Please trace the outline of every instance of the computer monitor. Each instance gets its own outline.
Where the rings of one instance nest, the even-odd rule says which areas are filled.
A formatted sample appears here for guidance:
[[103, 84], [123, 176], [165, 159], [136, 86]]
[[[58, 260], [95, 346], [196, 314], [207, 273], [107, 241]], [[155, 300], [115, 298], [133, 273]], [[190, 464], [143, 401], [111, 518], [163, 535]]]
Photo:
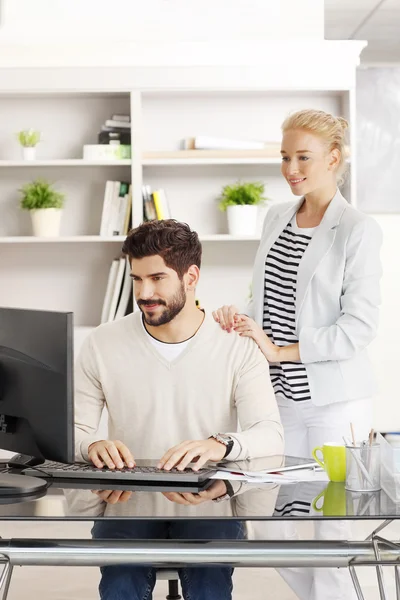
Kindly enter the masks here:
[[0, 448], [41, 459], [70, 463], [74, 461], [74, 417], [73, 394], [73, 313], [9, 308], [0, 308]]

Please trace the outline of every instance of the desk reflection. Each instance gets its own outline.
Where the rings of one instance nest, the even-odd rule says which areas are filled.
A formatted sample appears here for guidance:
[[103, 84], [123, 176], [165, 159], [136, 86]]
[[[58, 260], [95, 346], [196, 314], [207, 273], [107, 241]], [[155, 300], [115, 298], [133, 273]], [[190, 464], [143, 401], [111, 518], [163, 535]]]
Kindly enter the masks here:
[[[203, 519], [207, 517], [220, 519], [240, 517], [271, 516], [274, 510], [279, 488], [276, 484], [254, 485], [237, 481], [227, 481], [217, 479], [209, 481], [207, 489], [187, 491], [184, 485], [168, 486], [151, 486], [151, 490], [146, 485], [135, 485], [102, 483], [101, 488], [93, 482], [93, 489], [68, 489], [64, 491], [67, 502], [67, 516], [106, 518], [133, 518], [166, 519], [173, 518]], [[254, 471], [259, 471], [270, 468], [277, 468], [283, 464], [283, 457], [270, 457], [256, 460], [224, 463], [224, 469]], [[78, 481], [76, 487], [80, 486]]]

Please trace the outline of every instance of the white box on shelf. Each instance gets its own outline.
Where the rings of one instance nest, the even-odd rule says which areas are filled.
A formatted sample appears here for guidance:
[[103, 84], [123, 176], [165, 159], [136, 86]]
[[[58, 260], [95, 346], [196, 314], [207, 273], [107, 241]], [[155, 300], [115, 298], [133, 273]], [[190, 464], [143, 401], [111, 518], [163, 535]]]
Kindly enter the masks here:
[[88, 160], [116, 160], [127, 159], [131, 158], [131, 146], [127, 145], [119, 144], [88, 144], [83, 146], [83, 159]]

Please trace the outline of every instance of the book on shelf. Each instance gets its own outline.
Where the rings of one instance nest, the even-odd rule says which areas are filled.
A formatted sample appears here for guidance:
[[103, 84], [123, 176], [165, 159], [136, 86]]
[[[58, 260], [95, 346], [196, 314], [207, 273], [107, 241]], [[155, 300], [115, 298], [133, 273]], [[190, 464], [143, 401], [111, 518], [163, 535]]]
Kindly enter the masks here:
[[266, 147], [266, 143], [262, 141], [250, 140], [243, 140], [205, 136], [195, 136], [197, 137], [183, 139], [183, 150], [252, 150], [262, 150]]
[[171, 212], [168, 200], [164, 189], [160, 188], [152, 192], [150, 185], [144, 185], [142, 188], [143, 206], [144, 218], [148, 221], [157, 219], [162, 220], [171, 218]]
[[105, 122], [105, 126], [108, 127], [114, 128], [129, 129], [131, 128], [131, 124], [129, 120], [129, 122], [119, 120], [119, 121], [112, 119], [107, 119]]
[[115, 114], [109, 119], [105, 120], [98, 135], [98, 140], [99, 144], [108, 145], [116, 145], [131, 146], [131, 124], [129, 115], [123, 115]]
[[115, 114], [111, 116], [111, 120], [116, 121], [128, 123], [130, 123], [131, 120], [130, 115], [127, 115]]
[[109, 322], [120, 318], [133, 311], [133, 286], [130, 274], [131, 270], [128, 257], [124, 256], [120, 256], [112, 261], [109, 272], [102, 310], [101, 317], [101, 323]]
[[124, 257], [118, 258], [116, 274], [115, 278], [114, 285], [110, 299], [108, 310], [108, 316], [107, 321], [113, 321], [115, 317], [124, 279], [124, 277], [126, 266], [126, 258]]
[[150, 186], [148, 185], [142, 185], [143, 210], [144, 218], [146, 221], [156, 220], [157, 216]]
[[154, 190], [152, 194], [158, 220], [171, 219], [171, 213], [167, 197], [164, 189], [160, 188], [159, 190]]
[[132, 312], [133, 306], [133, 282], [130, 276], [131, 270], [128, 257], [125, 258], [126, 264], [121, 290], [120, 296], [118, 300], [117, 308], [115, 313], [114, 320], [116, 320]]
[[108, 277], [104, 299], [103, 304], [101, 316], [101, 323], [105, 323], [108, 322], [109, 315], [110, 309], [111, 301], [113, 294], [118, 270], [119, 266], [119, 259], [114, 259], [111, 264]]
[[105, 187], [100, 228], [100, 236], [105, 237], [109, 237], [117, 235], [126, 235], [130, 229], [132, 209], [132, 187], [130, 183], [117, 181], [107, 181]]
[[103, 145], [122, 146], [129, 148], [129, 159], [131, 155], [131, 135], [130, 131], [119, 129], [107, 128], [103, 125], [101, 130], [98, 134], [98, 140], [99, 144]]

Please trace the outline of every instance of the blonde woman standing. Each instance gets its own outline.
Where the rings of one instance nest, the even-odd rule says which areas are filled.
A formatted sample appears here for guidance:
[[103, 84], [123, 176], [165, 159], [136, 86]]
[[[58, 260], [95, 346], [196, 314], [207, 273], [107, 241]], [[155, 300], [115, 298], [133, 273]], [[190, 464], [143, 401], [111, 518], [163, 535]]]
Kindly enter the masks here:
[[[299, 201], [279, 204], [271, 208], [266, 217], [253, 271], [253, 301], [243, 315], [233, 306], [224, 306], [212, 314], [225, 330], [254, 338], [270, 364], [270, 372], [285, 433], [285, 451], [286, 455], [310, 457], [313, 448], [326, 442], [342, 442], [342, 435], [348, 436], [350, 421], [354, 424], [357, 438], [363, 439], [367, 436], [372, 420], [372, 398], [377, 390], [366, 348], [376, 335], [378, 320], [381, 268], [379, 255], [382, 238], [380, 229], [375, 221], [348, 204], [337, 187], [345, 169], [345, 131], [348, 125], [344, 119], [318, 110], [302, 110], [289, 116], [282, 125], [282, 174]], [[345, 570], [315, 569], [283, 573], [285, 578], [300, 598], [316, 600], [337, 600], [355, 598], [350, 579]], [[320, 524], [315, 531], [319, 538], [345, 538], [348, 534], [346, 524]], [[286, 537], [296, 535], [286, 527]]]

